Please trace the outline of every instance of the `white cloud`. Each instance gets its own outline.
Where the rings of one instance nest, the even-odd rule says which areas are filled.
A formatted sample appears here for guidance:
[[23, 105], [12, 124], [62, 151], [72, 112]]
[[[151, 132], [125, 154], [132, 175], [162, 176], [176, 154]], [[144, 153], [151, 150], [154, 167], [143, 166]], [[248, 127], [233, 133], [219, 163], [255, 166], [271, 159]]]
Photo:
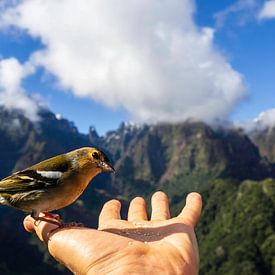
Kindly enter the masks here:
[[24, 114], [30, 119], [34, 121], [38, 120], [38, 116], [37, 113], [38, 109], [38, 105], [36, 101], [27, 95], [24, 90], [21, 86], [21, 82], [23, 78], [32, 73], [34, 70], [33, 66], [29, 63], [23, 65], [18, 62], [15, 58], [10, 58], [6, 59], [0, 60], [0, 105], [4, 105], [7, 109], [18, 109], [23, 110]]
[[275, 108], [273, 108], [260, 113], [257, 117], [253, 120], [254, 124], [262, 127], [271, 127], [275, 126]]
[[259, 19], [268, 19], [275, 18], [275, 0], [268, 0], [270, 1], [266, 1], [263, 6], [260, 12], [259, 13]]
[[254, 20], [259, 3], [255, 0], [238, 0], [223, 10], [216, 13], [214, 16], [216, 20], [216, 26], [219, 28], [223, 27], [226, 21], [227, 20], [228, 20], [230, 16], [234, 15], [234, 20], [233, 22], [238, 24], [240, 26], [244, 25], [249, 21], [253, 19]]
[[81, 0], [77, 1], [69, 0], [25, 0], [14, 8], [7, 9], [0, 20], [0, 27], [14, 26], [27, 31], [29, 35], [40, 38], [46, 48], [34, 53], [29, 61], [36, 66], [42, 66], [49, 72], [55, 76], [59, 85], [65, 89], [69, 89], [77, 96], [88, 97], [111, 107], [124, 107], [131, 115], [131, 119], [138, 121], [176, 121], [188, 118], [202, 119], [208, 122], [226, 117], [234, 107], [245, 95], [245, 89], [242, 76], [232, 68], [223, 55], [216, 50], [213, 40], [214, 30], [209, 28], [198, 28], [193, 20], [194, 4], [192, 0], [128, 0]]

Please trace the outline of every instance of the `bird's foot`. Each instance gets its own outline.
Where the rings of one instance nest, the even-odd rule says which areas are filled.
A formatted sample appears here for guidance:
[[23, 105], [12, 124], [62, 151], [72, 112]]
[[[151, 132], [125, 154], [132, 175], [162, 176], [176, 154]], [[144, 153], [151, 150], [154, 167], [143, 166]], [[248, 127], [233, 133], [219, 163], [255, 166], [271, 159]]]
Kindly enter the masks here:
[[76, 222], [64, 223], [63, 221], [58, 214], [54, 214], [49, 212], [40, 212], [44, 215], [40, 217], [39, 212], [33, 211], [32, 211], [31, 215], [33, 219], [34, 217], [35, 223], [34, 221], [35, 226], [38, 226], [38, 222], [42, 221], [53, 224], [57, 226], [58, 227], [52, 230], [48, 233], [49, 235], [58, 230], [62, 229], [66, 229], [78, 227], [83, 227], [85, 226], [81, 223]]
[[63, 221], [60, 217], [60, 215], [48, 212], [41, 212], [45, 215], [42, 217], [46, 218], [50, 218], [58, 221], [63, 224], [65, 223]]
[[40, 221], [42, 221], [50, 223], [58, 226], [59, 227], [63, 225], [64, 224], [65, 224], [62, 220], [58, 214], [55, 214], [47, 212], [42, 212], [44, 216], [33, 217], [35, 220], [35, 224], [37, 227], [37, 223]]

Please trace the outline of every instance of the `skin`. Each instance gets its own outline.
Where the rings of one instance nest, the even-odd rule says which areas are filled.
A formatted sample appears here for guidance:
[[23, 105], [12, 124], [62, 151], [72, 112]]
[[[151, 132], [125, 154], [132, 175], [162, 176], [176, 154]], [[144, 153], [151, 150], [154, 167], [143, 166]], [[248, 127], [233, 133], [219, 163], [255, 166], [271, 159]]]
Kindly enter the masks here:
[[161, 192], [157, 192], [151, 197], [152, 211], [150, 220], [148, 220], [145, 207], [146, 207], [144, 199], [140, 197], [133, 199], [130, 204], [128, 212], [128, 220], [121, 220], [120, 215], [120, 202], [116, 200], [111, 200], [104, 205], [99, 217], [99, 230], [82, 227], [72, 227], [60, 229], [55, 225], [42, 221], [37, 223], [29, 216], [25, 218], [24, 223], [25, 229], [29, 232], [35, 232], [41, 240], [47, 244], [50, 254], [58, 261], [62, 263], [73, 272], [77, 274], [156, 274], [156, 272], [163, 274], [182, 274], [189, 275], [198, 274], [199, 260], [198, 248], [194, 228], [201, 213], [202, 201], [201, 196], [197, 193], [191, 193], [187, 196], [186, 203], [180, 214], [176, 217], [170, 218], [168, 199], [165, 193]]

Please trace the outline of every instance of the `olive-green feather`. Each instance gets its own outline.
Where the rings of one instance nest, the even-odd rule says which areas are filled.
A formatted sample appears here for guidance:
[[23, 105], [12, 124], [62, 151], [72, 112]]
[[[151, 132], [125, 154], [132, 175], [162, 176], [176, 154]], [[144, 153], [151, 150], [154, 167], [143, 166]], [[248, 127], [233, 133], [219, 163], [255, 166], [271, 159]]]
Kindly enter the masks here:
[[17, 172], [6, 178], [5, 178], [0, 181], [0, 193], [7, 193], [11, 194], [19, 192], [26, 192], [39, 189], [45, 189], [55, 187], [58, 183], [58, 179], [52, 178], [46, 178], [36, 172], [40, 170], [43, 171], [55, 171], [64, 172], [68, 171], [69, 167], [68, 163], [65, 155], [60, 155], [44, 161], [43, 161], [28, 168], [22, 171]]
[[64, 153], [63, 155], [59, 155], [41, 162], [34, 165], [28, 168], [28, 169], [35, 170], [52, 171], [56, 171], [65, 172], [70, 168], [69, 165], [70, 162], [67, 159], [66, 155]]

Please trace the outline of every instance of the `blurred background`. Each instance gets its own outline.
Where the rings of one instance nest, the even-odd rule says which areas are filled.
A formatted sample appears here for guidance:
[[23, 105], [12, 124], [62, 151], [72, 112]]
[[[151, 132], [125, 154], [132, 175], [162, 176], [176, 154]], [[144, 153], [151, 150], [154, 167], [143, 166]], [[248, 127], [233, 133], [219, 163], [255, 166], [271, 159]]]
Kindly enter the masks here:
[[[96, 146], [106, 152], [115, 164], [117, 172], [114, 176], [99, 175], [75, 204], [59, 212], [66, 221], [76, 220], [96, 228], [98, 214], [105, 201], [114, 198], [121, 200], [123, 217], [130, 200], [137, 195], [148, 199], [157, 190], [163, 190], [169, 195], [172, 214], [176, 215], [184, 205], [186, 194], [191, 191], [201, 192], [204, 199], [203, 214], [197, 228], [201, 260], [200, 274], [275, 274], [275, 218], [274, 214], [275, 190], [275, 0], [228, 0], [218, 1], [186, 0], [77, 0], [0, 0], [0, 178], [47, 158], [83, 146]], [[70, 274], [63, 266], [59, 265], [48, 255], [44, 246], [23, 230], [22, 222], [24, 215], [15, 210], [0, 206], [0, 274]]]

